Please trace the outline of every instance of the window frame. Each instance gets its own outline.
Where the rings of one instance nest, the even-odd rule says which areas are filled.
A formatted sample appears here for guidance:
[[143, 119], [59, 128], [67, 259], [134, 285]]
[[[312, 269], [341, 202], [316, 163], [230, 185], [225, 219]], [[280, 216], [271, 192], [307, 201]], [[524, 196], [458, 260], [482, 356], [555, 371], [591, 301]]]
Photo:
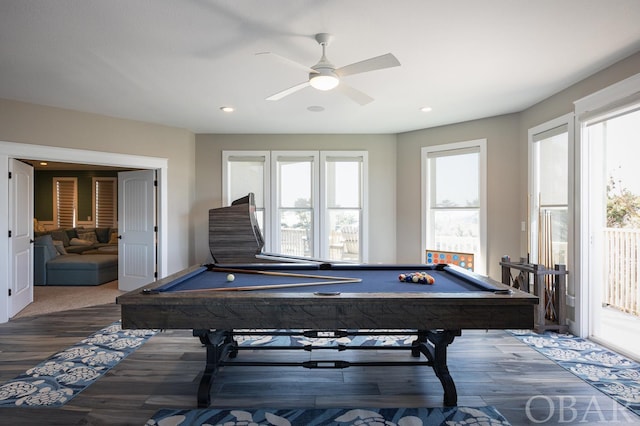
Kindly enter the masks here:
[[118, 199], [117, 195], [118, 181], [118, 177], [92, 177], [92, 215], [94, 226], [99, 228], [98, 218], [99, 220], [98, 209], [98, 200], [97, 196], [99, 183], [107, 181], [112, 183], [112, 215], [113, 219], [112, 224], [108, 227], [117, 227], [118, 219]]
[[538, 252], [537, 231], [539, 224], [538, 214], [540, 203], [537, 195], [540, 191], [538, 175], [539, 170], [536, 150], [537, 136], [546, 133], [550, 133], [559, 128], [566, 127], [568, 140], [567, 149], [568, 168], [567, 179], [567, 228], [567, 269], [571, 271], [574, 246], [573, 241], [575, 212], [574, 203], [574, 114], [569, 113], [528, 129], [528, 184], [527, 207], [527, 243], [526, 248], [529, 253], [529, 260], [538, 263]]
[[78, 221], [78, 177], [52, 177], [53, 199], [53, 224], [58, 228], [68, 227], [65, 225], [61, 225], [59, 212], [58, 185], [59, 182], [73, 182], [73, 203], [71, 207], [72, 212], [72, 221], [71, 228], [75, 227]]
[[287, 150], [259, 151], [248, 150], [244, 151], [222, 151], [222, 206], [228, 206], [232, 202], [230, 190], [232, 184], [228, 166], [233, 157], [242, 158], [264, 158], [264, 165], [263, 171], [264, 215], [265, 228], [263, 232], [265, 241], [264, 252], [276, 252], [277, 246], [275, 242], [279, 241], [278, 206], [278, 199], [279, 195], [277, 190], [278, 180], [277, 176], [278, 158], [287, 158], [314, 157], [313, 166], [312, 187], [314, 225], [313, 234], [313, 252], [315, 258], [328, 258], [330, 248], [329, 239], [328, 221], [325, 215], [329, 213], [326, 207], [326, 181], [325, 161], [329, 157], [356, 157], [362, 162], [361, 177], [361, 194], [360, 253], [360, 262], [366, 263], [368, 259], [368, 154], [367, 150], [355, 151]]
[[270, 224], [272, 237], [271, 246], [273, 251], [277, 253], [281, 253], [280, 246], [281, 227], [279, 222], [281, 206], [280, 200], [281, 195], [280, 190], [280, 170], [279, 165], [280, 159], [287, 161], [303, 160], [309, 158], [311, 159], [311, 204], [310, 208], [311, 212], [312, 227], [311, 232], [312, 236], [311, 257], [319, 258], [320, 249], [319, 239], [320, 235], [320, 216], [319, 183], [320, 179], [319, 172], [320, 168], [318, 151], [271, 151], [271, 175], [273, 178], [271, 192], [271, 220]]
[[256, 211], [262, 211], [264, 221], [262, 230], [264, 239], [264, 252], [273, 252], [271, 243], [273, 239], [271, 233], [270, 225], [271, 221], [271, 196], [270, 192], [271, 178], [271, 151], [222, 151], [222, 207], [230, 206], [234, 200], [231, 194], [231, 180], [229, 164], [234, 157], [239, 158], [254, 159], [252, 160], [262, 159], [264, 164], [263, 168], [262, 185], [262, 191], [264, 199], [262, 201], [263, 206], [259, 209], [256, 205]]
[[330, 244], [329, 213], [330, 209], [327, 199], [328, 194], [327, 187], [328, 174], [326, 173], [327, 159], [332, 157], [343, 158], [358, 158], [361, 164], [360, 177], [360, 213], [359, 217], [360, 223], [359, 246], [359, 261], [365, 263], [368, 261], [368, 231], [368, 220], [369, 222], [368, 205], [368, 151], [320, 151], [320, 161], [323, 172], [320, 181], [320, 190], [322, 213], [320, 216], [320, 228], [322, 232], [321, 245], [320, 253], [322, 258], [330, 259]]
[[421, 247], [421, 261], [426, 263], [426, 251], [429, 247], [433, 224], [431, 220], [432, 213], [431, 204], [431, 181], [429, 161], [429, 155], [433, 153], [445, 154], [447, 152], [453, 152], [474, 149], [478, 149], [479, 162], [478, 166], [479, 180], [479, 222], [480, 252], [474, 255], [475, 272], [485, 274], [487, 270], [487, 175], [487, 139], [478, 139], [473, 140], [421, 147]]
[[600, 212], [596, 212], [590, 195], [592, 191], [589, 173], [593, 160], [587, 130], [589, 124], [629, 105], [640, 102], [640, 72], [575, 101], [574, 106], [574, 157], [575, 167], [574, 172], [576, 185], [574, 203], [576, 207], [573, 242], [575, 249], [573, 274], [569, 274], [569, 279], [573, 278], [573, 288], [575, 292], [575, 298], [567, 298], [567, 304], [575, 306], [575, 320], [570, 330], [580, 336], [586, 336], [591, 335], [593, 326], [591, 316], [592, 305], [597, 303], [597, 299], [592, 293], [596, 291], [597, 283], [593, 282], [598, 274], [596, 262], [591, 262], [591, 258], [597, 254], [591, 230], [592, 224], [598, 221], [598, 216]]

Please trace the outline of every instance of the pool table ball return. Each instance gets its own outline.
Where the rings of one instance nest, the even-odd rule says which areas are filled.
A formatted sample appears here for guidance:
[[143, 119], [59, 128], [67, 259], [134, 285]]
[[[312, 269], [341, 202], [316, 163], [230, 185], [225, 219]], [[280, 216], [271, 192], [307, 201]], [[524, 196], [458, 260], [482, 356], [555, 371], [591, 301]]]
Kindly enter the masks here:
[[[234, 335], [246, 335], [249, 328], [252, 334], [270, 335], [275, 331], [310, 337], [339, 337], [358, 334], [379, 335], [415, 334], [415, 340], [406, 347], [414, 359], [424, 355], [427, 360], [396, 362], [307, 361], [294, 364], [309, 368], [344, 368], [356, 365], [427, 365], [432, 367], [444, 390], [444, 405], [457, 405], [457, 391], [447, 365], [447, 348], [463, 329], [487, 329], [532, 328], [537, 297], [502, 284], [489, 278], [453, 265], [404, 265], [301, 263], [266, 263], [195, 266], [117, 298], [122, 310], [122, 328], [191, 329], [206, 347], [206, 366], [199, 386], [197, 398], [198, 407], [210, 406], [210, 390], [219, 367], [235, 365], [269, 365], [292, 366], [291, 362], [243, 362], [235, 360], [241, 348], [234, 339]], [[433, 278], [433, 285], [400, 281], [398, 275], [424, 271]], [[323, 347], [299, 347], [305, 350], [327, 348]], [[341, 345], [332, 347], [339, 350], [348, 349]], [[360, 346], [351, 349], [364, 349]]]

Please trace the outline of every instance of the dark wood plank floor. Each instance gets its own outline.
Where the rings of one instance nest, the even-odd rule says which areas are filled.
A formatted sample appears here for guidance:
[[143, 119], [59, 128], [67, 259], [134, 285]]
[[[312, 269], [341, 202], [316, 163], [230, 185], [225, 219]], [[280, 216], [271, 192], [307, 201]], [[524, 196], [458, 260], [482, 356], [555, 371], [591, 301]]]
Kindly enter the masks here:
[[[464, 331], [449, 348], [449, 366], [458, 389], [459, 405], [472, 406], [494, 405], [513, 425], [540, 424], [593, 424], [600, 420], [609, 424], [640, 424], [640, 418], [628, 412], [601, 393], [503, 331]], [[0, 425], [143, 425], [156, 410], [166, 407], [191, 408], [196, 406], [195, 396], [200, 373], [204, 365], [204, 349], [189, 330], [170, 330], [160, 333], [62, 408], [0, 408]], [[341, 370], [308, 370], [297, 367], [226, 367], [219, 372], [212, 394], [212, 406], [229, 408], [272, 407], [384, 407], [442, 406], [442, 388], [430, 368], [417, 366], [396, 367], [352, 367]], [[55, 353], [69, 346], [119, 318], [119, 306], [110, 304], [33, 317], [20, 318], [0, 325], [0, 383], [11, 379]], [[287, 351], [287, 355], [296, 358], [331, 358], [391, 360], [410, 359], [409, 352], [382, 350], [374, 352], [355, 351], [343, 353]], [[243, 351], [239, 354], [244, 360], [267, 356], [281, 359], [283, 355], [270, 352], [266, 354]]]

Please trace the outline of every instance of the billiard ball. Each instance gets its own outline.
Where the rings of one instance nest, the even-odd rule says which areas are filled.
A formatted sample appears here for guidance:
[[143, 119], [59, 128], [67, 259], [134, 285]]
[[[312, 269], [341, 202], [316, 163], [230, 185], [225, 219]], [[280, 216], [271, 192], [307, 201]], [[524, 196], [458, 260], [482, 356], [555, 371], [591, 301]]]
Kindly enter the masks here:
[[235, 280], [235, 276], [232, 274], [228, 274], [226, 278], [228, 282], [231, 282]]

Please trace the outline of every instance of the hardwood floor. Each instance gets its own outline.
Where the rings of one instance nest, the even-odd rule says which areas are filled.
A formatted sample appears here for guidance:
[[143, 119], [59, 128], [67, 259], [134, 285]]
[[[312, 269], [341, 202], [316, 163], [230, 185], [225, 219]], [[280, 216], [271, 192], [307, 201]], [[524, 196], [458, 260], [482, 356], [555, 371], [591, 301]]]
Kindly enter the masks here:
[[[602, 419], [608, 424], [640, 424], [640, 418], [628, 412], [592, 387], [503, 331], [464, 331], [449, 348], [449, 366], [457, 387], [460, 405], [471, 406], [493, 405], [514, 425], [539, 424], [590, 424]], [[61, 408], [0, 408], [0, 425], [143, 425], [160, 407], [194, 408], [196, 404], [196, 389], [205, 358], [204, 348], [189, 330], [167, 330], [151, 338], [146, 344]], [[442, 406], [442, 388], [430, 368], [417, 366], [387, 367], [352, 367], [340, 370], [308, 370], [298, 367], [237, 367], [222, 368], [215, 381], [212, 396], [212, 407], [371, 407]], [[37, 316], [18, 318], [0, 326], [0, 383], [11, 379], [55, 353], [76, 343], [93, 332], [119, 319], [119, 308], [115, 303]], [[304, 351], [287, 351], [286, 356], [340, 359], [373, 357], [377, 360], [409, 358], [408, 352], [381, 350], [374, 353], [314, 351], [311, 355]], [[281, 360], [285, 353], [242, 351], [239, 356], [246, 360], [264, 356]]]

